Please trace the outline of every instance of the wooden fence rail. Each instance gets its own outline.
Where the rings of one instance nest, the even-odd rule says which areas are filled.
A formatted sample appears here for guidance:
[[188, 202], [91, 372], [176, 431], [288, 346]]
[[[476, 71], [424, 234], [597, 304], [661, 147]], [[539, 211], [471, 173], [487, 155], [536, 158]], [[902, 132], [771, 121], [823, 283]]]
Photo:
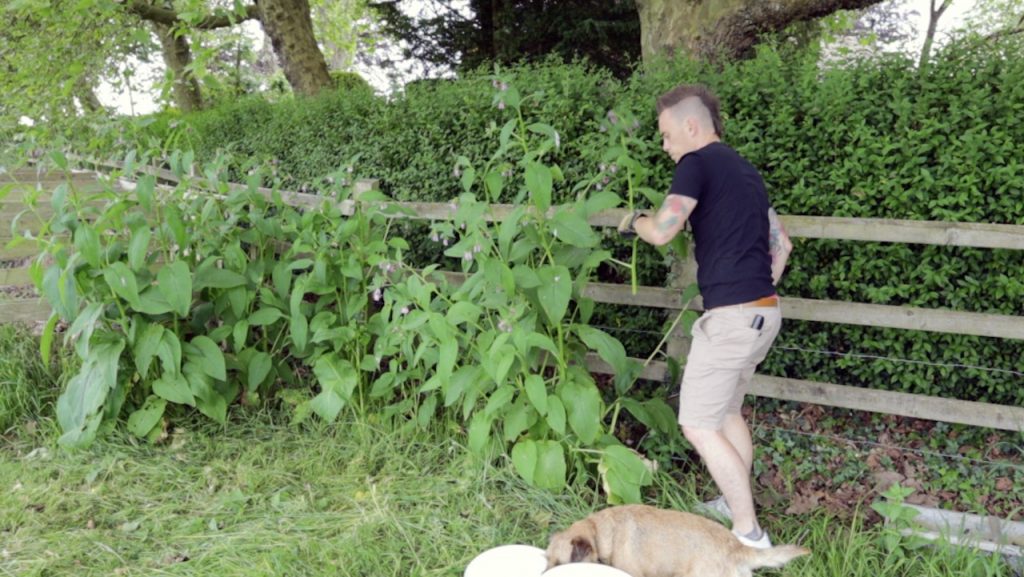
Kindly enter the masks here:
[[[860, 410], [1024, 432], [1024, 407], [1006, 406], [878, 390], [838, 384], [756, 375], [750, 393], [760, 396]], [[1000, 249], [1024, 250], [1024, 225], [936, 222], [785, 215], [781, 217], [791, 237], [876, 242], [890, 242]], [[783, 297], [783, 316], [790, 319], [1024, 340], [1024, 318], [1018, 316]], [[589, 282], [584, 295], [597, 302], [669, 309], [683, 308], [679, 288], [641, 287], [634, 293], [629, 286]], [[0, 302], [0, 322], [45, 320], [50, 310], [36, 300]], [[402, 202], [396, 218], [435, 220], [451, 219], [453, 213], [449, 203]], [[40, 176], [30, 170], [0, 175], [0, 187], [57, 183], [53, 175]], [[327, 200], [322, 196], [280, 190], [284, 202], [298, 207], [318, 207]], [[596, 227], [615, 227], [626, 211], [613, 208], [590, 216], [589, 223]], [[0, 269], [0, 285], [16, 285], [28, 280], [24, 268]], [[154, 176], [160, 182], [173, 184], [179, 181], [174, 172], [142, 166], [139, 171]], [[491, 206], [485, 219], [499, 222], [517, 207], [497, 204]], [[661, 380], [667, 369], [666, 363], [658, 361], [647, 364], [643, 377]], [[0, 260], [7, 261], [32, 256], [25, 246], [0, 252]], [[595, 372], [610, 373], [610, 368], [593, 355], [587, 362]], [[342, 211], [350, 215], [356, 208], [352, 201], [344, 201]], [[445, 273], [452, 282], [462, 282], [461, 273]], [[120, 167], [93, 163], [92, 167], [106, 171]], [[375, 181], [360, 182], [358, 190], [375, 187]], [[88, 179], [76, 174], [75, 183], [87, 186]], [[679, 263], [692, 274], [694, 263]], [[259, 191], [269, 197], [274, 191], [262, 187]], [[699, 310], [702, 303], [697, 299], [690, 306]], [[195, 186], [203, 186], [202, 178], [193, 179]], [[230, 190], [245, 186], [231, 183]], [[7, 216], [9, 209], [2, 209], [0, 215]]]

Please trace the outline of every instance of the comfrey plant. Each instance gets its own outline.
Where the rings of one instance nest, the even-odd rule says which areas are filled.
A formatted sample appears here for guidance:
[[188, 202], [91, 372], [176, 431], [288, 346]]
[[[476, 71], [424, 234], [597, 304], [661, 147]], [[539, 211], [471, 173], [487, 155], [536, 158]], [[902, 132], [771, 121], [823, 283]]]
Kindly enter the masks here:
[[[651, 481], [651, 473], [641, 456], [620, 443], [613, 433], [623, 407], [666, 429], [675, 427], [670, 409], [632, 401], [627, 395], [642, 367], [627, 356], [623, 345], [609, 334], [588, 325], [595, 304], [583, 291], [599, 265], [612, 259], [587, 219], [595, 213], [622, 204], [618, 195], [602, 188], [601, 177], [575, 185], [576, 199], [556, 206], [551, 200], [555, 184], [563, 180], [562, 172], [549, 156], [561, 145], [558, 131], [550, 124], [526, 122], [522, 106], [539, 95], [523, 97], [504, 78], [494, 77], [494, 105], [506, 119], [498, 133], [497, 150], [483, 166], [474, 166], [468, 158], [459, 157], [453, 171], [463, 192], [450, 203], [451, 219], [434, 223], [431, 238], [441, 252], [462, 269], [455, 288], [446, 298], [445, 325], [435, 318], [426, 332], [433, 334], [444, 363], [420, 391], [436, 391], [439, 405], [461, 407], [459, 416], [468, 422], [469, 448], [481, 454], [494, 445], [510, 447], [513, 466], [526, 481], [542, 487], [559, 488], [575, 476], [600, 475], [612, 502], [639, 501], [641, 487]], [[615, 375], [610, 384], [601, 387], [586, 367], [591, 353], [613, 367]], [[512, 192], [514, 205], [498, 209], [493, 203]]]

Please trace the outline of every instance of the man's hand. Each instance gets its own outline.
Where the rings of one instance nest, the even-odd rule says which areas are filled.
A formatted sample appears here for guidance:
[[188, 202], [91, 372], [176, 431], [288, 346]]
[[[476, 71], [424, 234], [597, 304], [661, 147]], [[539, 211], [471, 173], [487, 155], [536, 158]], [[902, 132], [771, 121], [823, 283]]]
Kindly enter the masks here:
[[638, 211], [634, 211], [626, 214], [620, 222], [617, 228], [620, 235], [624, 238], [632, 239], [638, 235], [634, 227], [636, 219], [644, 215]]

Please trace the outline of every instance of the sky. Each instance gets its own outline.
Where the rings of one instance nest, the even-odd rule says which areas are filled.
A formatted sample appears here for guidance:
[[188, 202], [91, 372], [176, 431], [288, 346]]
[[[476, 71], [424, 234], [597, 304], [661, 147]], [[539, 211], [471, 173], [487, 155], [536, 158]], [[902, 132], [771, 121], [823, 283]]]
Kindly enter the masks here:
[[[130, 64], [136, 67], [136, 79], [132, 84], [135, 89], [129, 90], [123, 87], [104, 83], [97, 90], [97, 95], [105, 105], [115, 107], [119, 113], [133, 115], [147, 114], [158, 110], [157, 95], [145, 88], [152, 84], [153, 77], [164, 74], [161, 66], [151, 64], [147, 65], [136, 62]], [[939, 26], [936, 40], [940, 45], [945, 35], [961, 26], [967, 13], [973, 8], [976, 0], [955, 0], [939, 21]], [[917, 38], [911, 49], [920, 54], [928, 24], [931, 0], [907, 0], [906, 4], [918, 13], [914, 23], [918, 33]], [[356, 69], [365, 79], [379, 91], [387, 93], [391, 88], [383, 71], [356, 64]], [[262, 35], [258, 24], [249, 22], [251, 33], [258, 37]], [[414, 75], [407, 75], [408, 80], [416, 79]]]

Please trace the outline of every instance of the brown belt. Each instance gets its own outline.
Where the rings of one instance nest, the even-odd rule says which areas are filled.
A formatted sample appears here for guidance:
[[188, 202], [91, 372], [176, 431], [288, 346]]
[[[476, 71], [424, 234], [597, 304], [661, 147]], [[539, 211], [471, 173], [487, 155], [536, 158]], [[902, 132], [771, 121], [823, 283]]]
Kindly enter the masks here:
[[776, 307], [779, 303], [779, 298], [776, 294], [771, 296], [765, 297], [752, 301], [746, 303], [742, 303], [734, 306], [746, 308], [755, 307]]

